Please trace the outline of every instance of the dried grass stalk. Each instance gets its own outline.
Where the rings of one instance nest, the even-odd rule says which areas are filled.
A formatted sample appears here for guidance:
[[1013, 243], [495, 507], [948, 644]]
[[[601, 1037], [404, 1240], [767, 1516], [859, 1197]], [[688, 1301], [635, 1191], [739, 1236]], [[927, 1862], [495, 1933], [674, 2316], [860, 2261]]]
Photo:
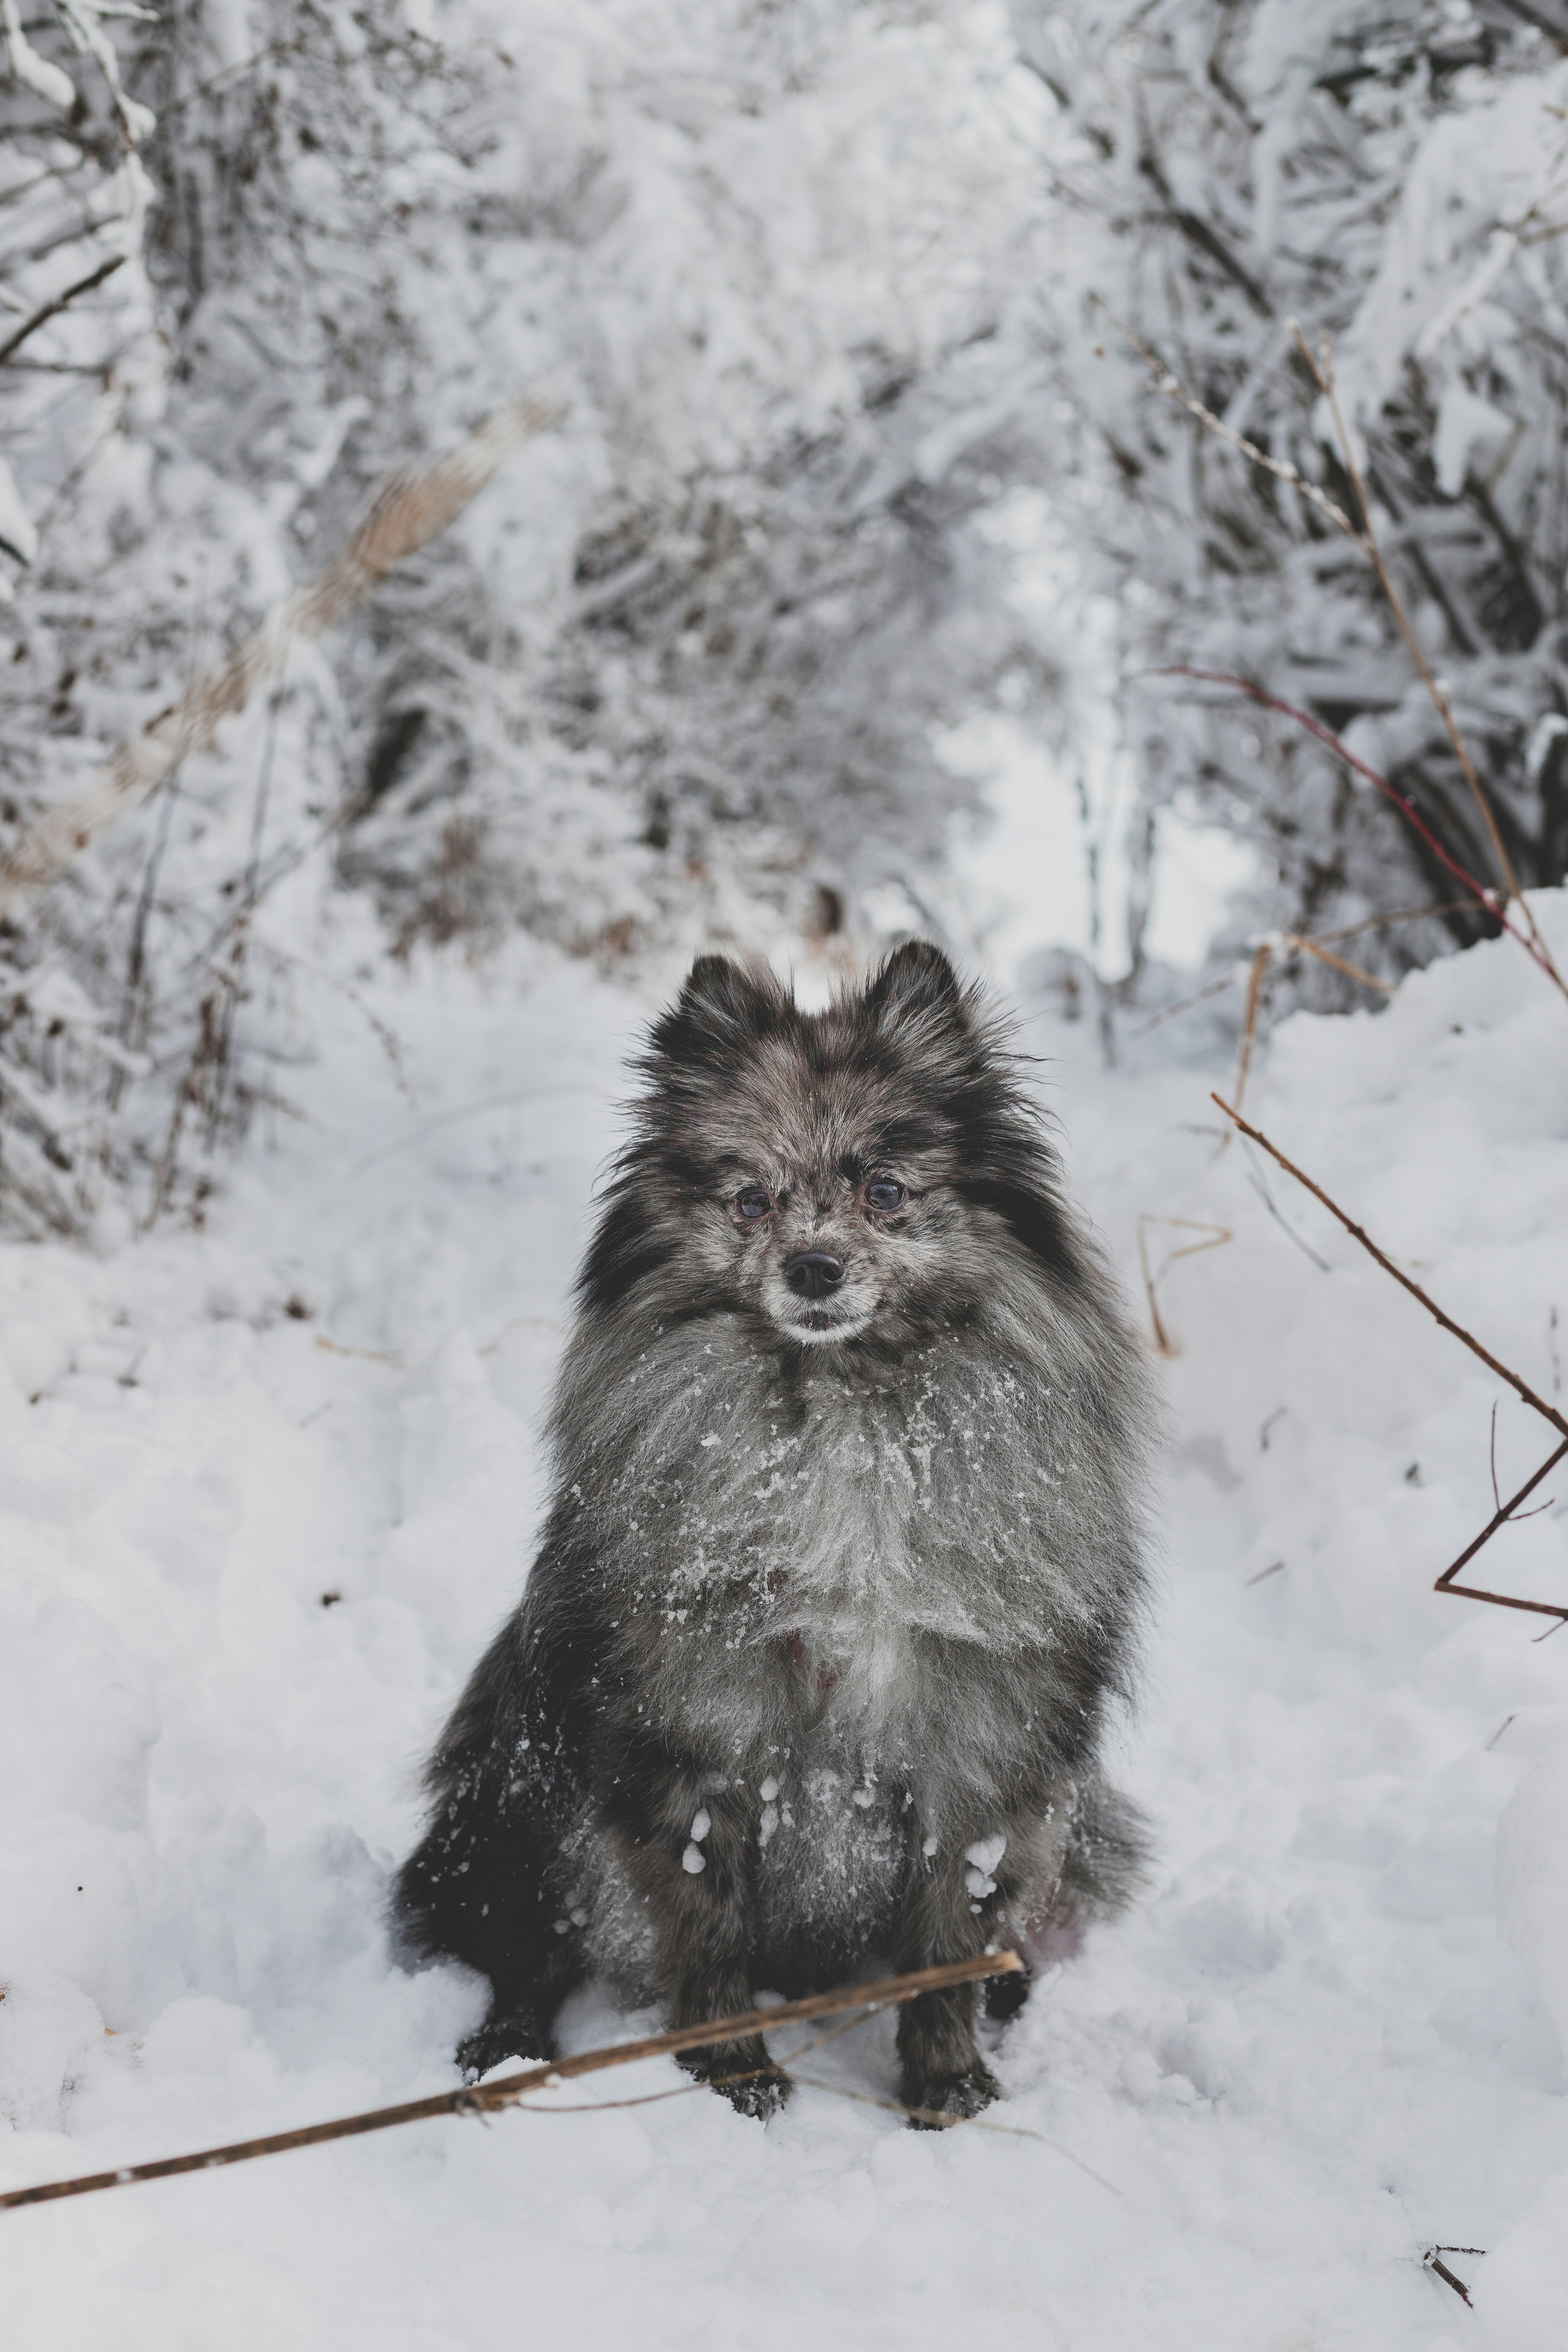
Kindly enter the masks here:
[[[1184, 1257], [1219, 1247], [1232, 1239], [1231, 1228], [1215, 1223], [1142, 1212], [1137, 1218], [1137, 1243], [1154, 1343], [1159, 1353], [1169, 1360], [1180, 1355], [1180, 1347], [1168, 1333], [1159, 1311], [1156, 1297], [1157, 1286], [1172, 1265]], [[1146, 1238], [1148, 1228], [1158, 1225], [1201, 1234], [1206, 1238], [1169, 1250], [1157, 1272], [1152, 1272]]]
[[0, 865], [0, 920], [13, 920], [104, 831], [132, 813], [174, 774], [186, 758], [211, 749], [222, 719], [237, 712], [281, 672], [291, 644], [315, 638], [340, 622], [389, 573], [454, 520], [520, 444], [550, 425], [558, 413], [524, 395], [496, 413], [456, 449], [423, 473], [403, 468], [385, 482], [350, 542], [325, 569], [286, 599], [224, 663], [205, 673], [102, 767], [80, 794], [39, 818]]

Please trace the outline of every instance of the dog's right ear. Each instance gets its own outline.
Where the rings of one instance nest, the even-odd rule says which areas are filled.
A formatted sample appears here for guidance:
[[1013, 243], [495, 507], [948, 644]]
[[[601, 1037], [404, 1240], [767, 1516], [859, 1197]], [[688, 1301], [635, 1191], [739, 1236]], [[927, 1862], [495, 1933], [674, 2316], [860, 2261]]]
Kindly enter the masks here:
[[882, 1024], [891, 1027], [912, 1024], [934, 1033], [949, 1027], [963, 1029], [966, 1024], [964, 992], [950, 960], [934, 943], [917, 940], [905, 942], [888, 956], [868, 987], [866, 1001]]
[[649, 1035], [654, 1055], [677, 1062], [703, 1063], [729, 1057], [776, 1029], [789, 1008], [790, 998], [770, 971], [746, 967], [717, 953], [698, 957], [674, 1006], [657, 1020]]

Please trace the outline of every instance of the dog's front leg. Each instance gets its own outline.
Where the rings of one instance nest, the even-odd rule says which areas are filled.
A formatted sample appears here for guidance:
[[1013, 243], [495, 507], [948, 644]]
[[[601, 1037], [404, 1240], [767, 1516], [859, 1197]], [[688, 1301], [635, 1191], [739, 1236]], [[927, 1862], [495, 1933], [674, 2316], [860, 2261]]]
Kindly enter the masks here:
[[[921, 1969], [983, 1953], [996, 1937], [1009, 1891], [1003, 1863], [1006, 1842], [1000, 1834], [966, 1844], [927, 1837], [911, 1860], [898, 1958], [900, 1972]], [[978, 1987], [968, 1983], [921, 1997], [900, 2007], [897, 2038], [903, 2102], [911, 2107], [957, 2116], [974, 2116], [1000, 2095], [1000, 2086], [981, 2056], [974, 2035]]]
[[[753, 2007], [751, 1981], [751, 1867], [754, 1824], [739, 1793], [689, 1769], [667, 1769], [644, 1783], [644, 1811], [637, 1834], [634, 1866], [653, 1929], [655, 1969], [676, 2029], [742, 2012]], [[788, 2080], [773, 2064], [760, 2035], [691, 2051], [679, 2063], [724, 2093], [740, 2112], [765, 2118], [779, 2109], [789, 2091]]]

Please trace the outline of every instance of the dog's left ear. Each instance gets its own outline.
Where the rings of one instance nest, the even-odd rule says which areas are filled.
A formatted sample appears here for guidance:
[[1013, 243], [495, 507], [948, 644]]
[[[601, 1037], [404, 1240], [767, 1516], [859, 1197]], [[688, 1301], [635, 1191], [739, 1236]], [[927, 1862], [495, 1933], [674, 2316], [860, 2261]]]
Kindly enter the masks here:
[[867, 992], [867, 1004], [878, 1014], [879, 1025], [888, 1027], [913, 1024], [931, 1028], [944, 1026], [967, 1030], [964, 992], [947, 956], [932, 943], [916, 940], [899, 947], [887, 958]]

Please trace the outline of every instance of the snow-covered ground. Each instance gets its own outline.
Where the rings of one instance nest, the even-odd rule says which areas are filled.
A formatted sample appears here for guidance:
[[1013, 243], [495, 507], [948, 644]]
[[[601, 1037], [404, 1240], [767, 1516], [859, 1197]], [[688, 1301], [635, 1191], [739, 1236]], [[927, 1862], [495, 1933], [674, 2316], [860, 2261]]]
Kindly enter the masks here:
[[[918, 2136], [891, 2115], [806, 2088], [765, 2131], [703, 2091], [616, 2111], [454, 2120], [0, 2218], [0, 2333], [20, 2351], [657, 2346], [1203, 2347], [1203, 2352], [1426, 2352], [1469, 2343], [1528, 2352], [1561, 2343], [1568, 2216], [1568, 1641], [1532, 1641], [1551, 1622], [1433, 1595], [1431, 1580], [1489, 1515], [1489, 1379], [1302, 1196], [1217, 1140], [1208, 1071], [1169, 1057], [1107, 1076], [1089, 1031], [1034, 1022], [1079, 1183], [1134, 1282], [1137, 1214], [1214, 1221], [1234, 1237], [1170, 1269], [1160, 1299], [1174, 1335], [1168, 1545], [1144, 1709], [1126, 1745], [1125, 1775], [1160, 1824], [1160, 1870], [1150, 1897], [1048, 1975], [999, 2047], [1005, 2127]], [[536, 1430], [638, 1004], [576, 964], [536, 961], [526, 976], [437, 964], [359, 986], [404, 1044], [411, 1103], [361, 1010], [329, 988], [304, 1008], [319, 1056], [287, 1077], [305, 1117], [256, 1140], [201, 1232], [0, 1254], [0, 2185], [77, 2173], [443, 2088], [477, 1994], [456, 1972], [396, 1973], [379, 1923], [387, 1871], [415, 1832], [413, 1766], [522, 1573], [541, 1489]], [[1548, 1395], [1568, 1346], [1568, 1009], [1507, 940], [1417, 975], [1385, 1015], [1287, 1024], [1248, 1097], [1253, 1110], [1455, 1313]], [[1498, 1538], [1482, 1581], [1568, 1600], [1568, 1480], [1547, 1513]], [[846, 2036], [816, 2064], [851, 2088], [889, 2089], [890, 2028]], [[1551, 1433], [1504, 1394], [1496, 1447], [1505, 1493], [1551, 1448]], [[680, 2089], [673, 2065], [652, 2063], [563, 2093], [561, 2105]], [[579, 2046], [638, 2026], [584, 1996], [566, 2021]], [[1450, 2258], [1475, 2311], [1421, 2265], [1434, 2243], [1488, 2249]], [[327, 961], [355, 969], [355, 915], [341, 902]], [[1568, 957], [1568, 902], [1540, 905]]]

